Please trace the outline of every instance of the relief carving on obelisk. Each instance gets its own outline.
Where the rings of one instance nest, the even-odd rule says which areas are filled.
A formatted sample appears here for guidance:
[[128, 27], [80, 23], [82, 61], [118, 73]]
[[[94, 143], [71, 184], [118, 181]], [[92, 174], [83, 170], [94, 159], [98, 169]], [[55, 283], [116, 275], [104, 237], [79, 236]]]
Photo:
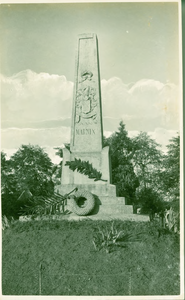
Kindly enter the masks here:
[[95, 34], [83, 34], [78, 37], [77, 46], [75, 69], [75, 81], [73, 99], [72, 124], [71, 133], [71, 138], [70, 149], [72, 153], [77, 152], [102, 152], [102, 139], [103, 135], [101, 102], [100, 79], [99, 67], [97, 38]]
[[81, 73], [81, 77], [78, 83], [78, 87], [76, 97], [76, 114], [75, 123], [77, 123], [83, 125], [97, 123], [97, 104], [96, 89], [93, 85], [93, 73], [90, 71], [84, 71]]

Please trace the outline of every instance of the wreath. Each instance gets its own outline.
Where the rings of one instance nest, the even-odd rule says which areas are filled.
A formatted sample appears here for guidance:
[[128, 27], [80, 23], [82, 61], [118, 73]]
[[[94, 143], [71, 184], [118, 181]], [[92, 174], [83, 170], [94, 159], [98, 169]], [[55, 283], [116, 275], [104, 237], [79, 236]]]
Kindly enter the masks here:
[[75, 194], [70, 196], [69, 199], [70, 207], [71, 211], [80, 216], [85, 216], [89, 214], [94, 209], [95, 205], [95, 199], [92, 193], [89, 192], [84, 190], [78, 190]]

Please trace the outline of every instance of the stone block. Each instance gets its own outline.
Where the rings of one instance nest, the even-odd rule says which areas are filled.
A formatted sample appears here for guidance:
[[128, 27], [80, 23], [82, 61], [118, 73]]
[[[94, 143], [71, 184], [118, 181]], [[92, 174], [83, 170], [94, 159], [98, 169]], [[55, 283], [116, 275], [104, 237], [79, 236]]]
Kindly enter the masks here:
[[58, 185], [54, 190], [62, 195], [68, 194], [69, 193], [77, 187], [79, 189], [86, 190], [99, 197], [110, 197], [116, 198], [116, 187], [115, 185], [107, 184], [103, 182], [98, 182], [100, 183], [90, 184], [72, 184]]
[[[101, 152], [92, 152], [86, 153], [88, 152], [82, 152], [74, 153], [65, 148], [63, 150], [63, 160], [62, 171], [61, 184], [95, 184], [95, 183], [94, 179], [91, 179], [87, 176], [76, 171], [73, 172], [73, 171], [69, 169], [69, 166], [66, 166], [66, 161], [74, 161], [75, 159], [79, 159], [82, 161], [87, 161], [98, 171], [102, 173], [102, 179], [106, 181], [109, 185], [111, 181], [110, 170], [110, 169], [109, 147], [104, 147]], [[97, 181], [97, 184], [99, 184], [99, 181]]]

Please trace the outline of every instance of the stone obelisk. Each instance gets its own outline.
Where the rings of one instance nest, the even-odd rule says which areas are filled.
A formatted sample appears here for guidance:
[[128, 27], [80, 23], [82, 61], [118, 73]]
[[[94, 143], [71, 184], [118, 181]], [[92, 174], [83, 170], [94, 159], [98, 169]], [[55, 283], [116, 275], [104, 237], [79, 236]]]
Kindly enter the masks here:
[[[72, 114], [70, 150], [66, 148], [63, 149], [63, 158], [61, 184], [56, 189], [59, 193], [63, 195], [70, 192], [75, 188], [86, 190], [97, 196], [99, 199], [102, 207], [98, 213], [100, 218], [103, 215], [117, 216], [121, 213], [132, 213], [133, 208], [131, 206], [125, 205], [125, 197], [116, 197], [116, 186], [111, 183], [111, 172], [109, 152], [109, 147], [103, 147], [102, 142], [103, 134], [101, 96], [100, 77], [99, 65], [98, 44], [96, 34], [82, 34], [78, 36], [76, 56], [75, 77]], [[94, 181], [87, 176], [78, 172], [70, 170], [66, 162], [71, 162], [76, 159], [80, 159], [82, 161], [88, 161], [97, 171], [101, 172], [103, 180]]]
[[[90, 191], [98, 195], [102, 194], [106, 195], [111, 194], [116, 196], [116, 187], [111, 184], [111, 175], [109, 153], [109, 147], [102, 148], [103, 129], [102, 122], [101, 87], [100, 80], [98, 45], [97, 36], [93, 33], [91, 34], [82, 34], [78, 36], [77, 45], [75, 71], [75, 80], [73, 98], [73, 103], [71, 129], [70, 151], [65, 148], [63, 152], [63, 162], [61, 184], [61, 189], [63, 188], [64, 192], [69, 192], [72, 188], [77, 186]], [[74, 172], [70, 170], [68, 166], [65, 165], [66, 161], [74, 161], [75, 158], [84, 161], [88, 161], [97, 171], [101, 172], [103, 181], [95, 181], [76, 171]]]

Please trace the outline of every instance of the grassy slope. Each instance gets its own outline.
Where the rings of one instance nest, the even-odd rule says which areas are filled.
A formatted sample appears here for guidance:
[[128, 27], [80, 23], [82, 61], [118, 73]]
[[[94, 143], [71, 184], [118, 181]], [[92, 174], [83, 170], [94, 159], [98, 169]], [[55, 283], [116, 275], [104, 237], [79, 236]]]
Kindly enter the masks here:
[[[49, 295], [155, 295], [174, 295], [179, 294], [179, 239], [174, 235], [162, 235], [158, 237], [157, 229], [149, 223], [140, 223], [125, 221], [115, 221], [116, 228], [125, 230], [126, 233], [142, 233], [140, 242], [127, 243], [125, 247], [117, 249], [110, 253], [106, 253], [105, 250], [95, 251], [92, 241], [94, 232], [98, 226], [101, 228], [106, 226], [110, 227], [111, 222], [105, 221], [82, 221], [78, 222], [58, 221], [31, 221], [26, 223], [16, 222], [11, 228], [7, 229], [3, 232], [3, 243], [2, 286], [4, 295], [39, 295], [39, 274], [42, 276], [41, 281], [42, 295]], [[42, 263], [42, 269], [39, 273], [39, 267]]]

